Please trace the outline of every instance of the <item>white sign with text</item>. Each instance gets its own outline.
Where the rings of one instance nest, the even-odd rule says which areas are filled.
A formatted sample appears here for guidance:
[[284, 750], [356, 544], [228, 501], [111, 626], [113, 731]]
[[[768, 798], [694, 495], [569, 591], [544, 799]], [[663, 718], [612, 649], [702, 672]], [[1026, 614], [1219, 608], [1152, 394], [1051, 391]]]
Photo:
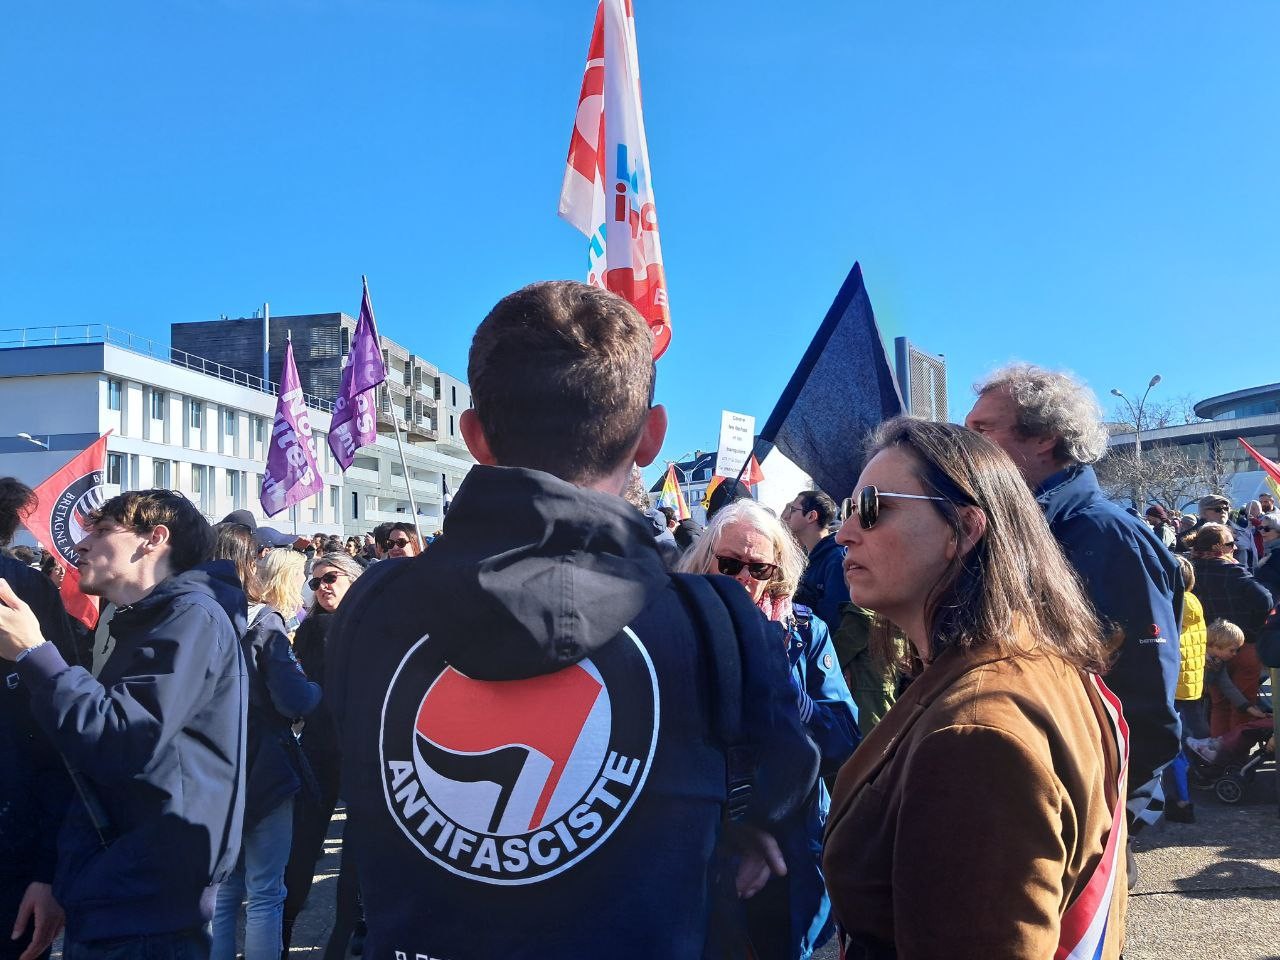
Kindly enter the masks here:
[[722, 411], [722, 417], [717, 458], [716, 475], [732, 479], [737, 478], [751, 455], [753, 449], [755, 417], [728, 411]]

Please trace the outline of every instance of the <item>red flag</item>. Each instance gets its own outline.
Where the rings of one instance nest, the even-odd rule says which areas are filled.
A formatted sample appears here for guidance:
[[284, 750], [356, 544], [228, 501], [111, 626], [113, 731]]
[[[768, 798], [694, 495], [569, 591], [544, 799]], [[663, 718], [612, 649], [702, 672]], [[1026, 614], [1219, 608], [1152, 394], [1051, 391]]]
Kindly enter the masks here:
[[23, 522], [44, 549], [50, 552], [65, 570], [60, 592], [68, 613], [92, 629], [98, 620], [98, 598], [85, 595], [80, 589], [75, 546], [84, 536], [88, 516], [106, 501], [105, 474], [107, 433], [100, 438], [34, 489], [39, 505]]
[[1242, 438], [1237, 437], [1238, 441], [1263, 469], [1273, 481], [1280, 484], [1280, 466], [1260, 453]]
[[751, 456], [745, 471], [743, 482], [749, 487], [756, 485], [765, 479], [762, 469], [754, 453]]

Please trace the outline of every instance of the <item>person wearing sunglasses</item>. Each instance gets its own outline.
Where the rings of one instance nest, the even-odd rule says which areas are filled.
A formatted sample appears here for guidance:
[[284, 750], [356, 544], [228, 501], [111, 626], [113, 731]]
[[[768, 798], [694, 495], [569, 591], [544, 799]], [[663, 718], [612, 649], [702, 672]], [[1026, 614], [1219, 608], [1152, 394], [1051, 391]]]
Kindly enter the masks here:
[[[284, 905], [283, 944], [287, 954], [295, 921], [305, 905], [338, 796], [340, 760], [334, 723], [327, 700], [322, 698], [319, 706], [308, 718], [300, 736], [300, 744], [315, 776], [320, 802], [296, 805], [293, 820], [293, 842], [284, 876], [287, 893]], [[312, 590], [312, 600], [294, 638], [294, 651], [305, 672], [323, 686], [325, 679], [327, 639], [334, 615], [350, 587], [365, 569], [344, 552], [328, 552], [315, 559], [307, 586]], [[351, 931], [358, 909], [351, 883], [340, 883], [339, 908], [346, 934], [338, 934], [343, 951]], [[344, 879], [350, 880], [351, 865], [344, 857]]]
[[[808, 608], [791, 602], [805, 567], [805, 551], [780, 520], [752, 499], [740, 499], [722, 508], [693, 547], [683, 556], [677, 570], [690, 574], [720, 573], [738, 582], [765, 617], [775, 624], [777, 642], [785, 644], [800, 716], [821, 754], [820, 773], [829, 777], [850, 757], [861, 738], [857, 722], [857, 710], [843, 676], [825, 623]], [[833, 925], [819, 860], [820, 839], [829, 804], [827, 788], [820, 779], [807, 803], [774, 831], [788, 869], [786, 876], [772, 876], [747, 857], [738, 869], [738, 895], [746, 894], [740, 914], [753, 954], [765, 960], [807, 958], [831, 936]], [[748, 871], [757, 870], [758, 884], [743, 883]]]
[[412, 524], [405, 522], [392, 523], [378, 542], [378, 550], [380, 558], [387, 559], [417, 556], [420, 552], [420, 545], [416, 528]]
[[836, 535], [846, 548], [845, 573], [853, 602], [876, 610], [905, 632], [923, 667], [837, 777], [825, 839], [823, 871], [850, 957], [1041, 957], [1060, 955], [1118, 958], [1124, 937], [1127, 734], [1115, 698], [1097, 678], [1107, 664], [1101, 628], [1028, 487], [1008, 456], [981, 435], [955, 425], [899, 417], [880, 427], [858, 484], [854, 511]]

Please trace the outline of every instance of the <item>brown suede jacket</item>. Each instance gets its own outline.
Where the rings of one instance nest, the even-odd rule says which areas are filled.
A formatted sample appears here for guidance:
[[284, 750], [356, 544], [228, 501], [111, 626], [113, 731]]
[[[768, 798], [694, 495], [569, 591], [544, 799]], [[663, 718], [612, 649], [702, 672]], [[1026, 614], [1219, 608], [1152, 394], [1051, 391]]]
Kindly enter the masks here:
[[[1047, 653], [1008, 657], [989, 647], [974, 652], [944, 651], [912, 684], [839, 773], [827, 825], [823, 866], [835, 913], [850, 935], [873, 948], [863, 955], [908, 958], [1053, 958], [1058, 944], [1061, 917], [1099, 865], [1113, 821], [1119, 759], [1098, 694], [1076, 669]], [[1123, 941], [1126, 888], [1125, 857], [1121, 855], [1102, 958], [1118, 958]]]

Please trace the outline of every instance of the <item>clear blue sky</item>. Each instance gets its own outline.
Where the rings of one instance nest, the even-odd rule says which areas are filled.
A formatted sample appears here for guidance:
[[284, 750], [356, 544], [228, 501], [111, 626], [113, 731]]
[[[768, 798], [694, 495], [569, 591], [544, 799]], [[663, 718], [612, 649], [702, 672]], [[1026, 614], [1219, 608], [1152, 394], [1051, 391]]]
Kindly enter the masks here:
[[[648, 138], [674, 322], [674, 344], [660, 364], [659, 395], [673, 416], [665, 457], [715, 445], [721, 407], [756, 415], [762, 424], [852, 262], [860, 259], [887, 343], [899, 333], [949, 358], [953, 419], [968, 411], [970, 382], [998, 363], [1017, 357], [1076, 370], [1104, 396], [1112, 385], [1138, 392], [1156, 371], [1165, 378], [1152, 396], [1208, 395], [1279, 379], [1280, 175], [1280, 3], [1258, 0], [1213, 8], [1181, 0], [1110, 3], [693, 3], [688, 0], [635, 0]], [[158, 0], [11, 4], [0, 43], [0, 99], [7, 128], [0, 154], [0, 270], [6, 326], [101, 322], [164, 338], [170, 322], [249, 314], [267, 299], [274, 315], [358, 309], [360, 273], [368, 273], [381, 330], [461, 375], [473, 326], [500, 296], [534, 279], [582, 276], [586, 241], [554, 214], [594, 10], [595, 0]]]

